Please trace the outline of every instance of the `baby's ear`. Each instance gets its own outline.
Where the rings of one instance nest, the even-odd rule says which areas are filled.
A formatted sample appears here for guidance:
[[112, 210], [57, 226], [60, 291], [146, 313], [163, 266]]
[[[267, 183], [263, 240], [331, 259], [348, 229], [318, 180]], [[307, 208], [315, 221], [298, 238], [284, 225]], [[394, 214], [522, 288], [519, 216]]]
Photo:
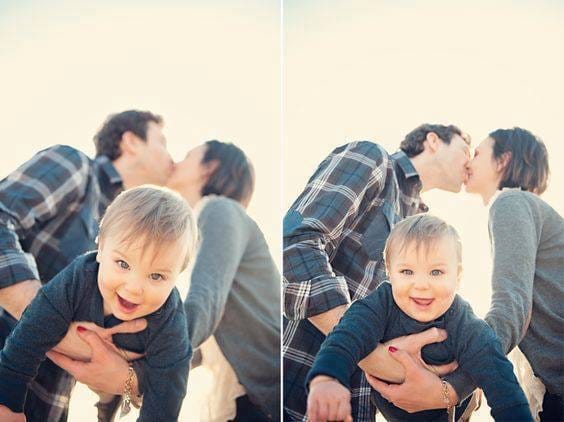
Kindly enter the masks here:
[[99, 237], [96, 240], [97, 245], [98, 243], [98, 248], [96, 256], [96, 260], [99, 264], [100, 262], [100, 255], [102, 251], [103, 246], [103, 242], [100, 242]]
[[457, 288], [461, 287], [460, 286], [461, 278], [463, 271], [462, 264], [460, 263], [458, 264], [457, 273]]

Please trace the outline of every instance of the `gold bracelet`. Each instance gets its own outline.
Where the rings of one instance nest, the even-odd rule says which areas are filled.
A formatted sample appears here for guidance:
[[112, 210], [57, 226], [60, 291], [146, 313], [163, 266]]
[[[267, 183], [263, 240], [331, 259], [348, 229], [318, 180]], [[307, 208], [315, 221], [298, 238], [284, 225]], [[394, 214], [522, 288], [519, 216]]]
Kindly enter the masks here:
[[123, 402], [120, 414], [120, 418], [126, 415], [130, 412], [131, 408], [131, 402], [132, 384], [134, 373], [133, 367], [129, 365], [128, 371], [128, 375], [126, 379], [124, 388], [123, 397]]
[[451, 405], [450, 400], [448, 385], [447, 381], [443, 379], [441, 379], [442, 387], [442, 398], [446, 405], [448, 418], [449, 421], [453, 420], [454, 416], [454, 406]]

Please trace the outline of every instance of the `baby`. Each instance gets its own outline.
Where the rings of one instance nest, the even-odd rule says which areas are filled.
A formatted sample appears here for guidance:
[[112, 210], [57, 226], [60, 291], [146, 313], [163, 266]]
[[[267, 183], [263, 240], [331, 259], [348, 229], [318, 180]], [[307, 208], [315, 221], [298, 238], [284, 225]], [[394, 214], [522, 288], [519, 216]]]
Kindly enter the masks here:
[[[148, 186], [141, 186], [121, 193], [108, 208], [101, 222], [98, 240], [98, 250], [80, 256], [42, 288], [27, 309], [0, 352], [0, 416], [24, 420], [23, 411], [27, 389], [46, 353], [64, 337], [72, 321], [90, 321], [100, 326], [111, 327], [121, 322], [144, 317], [147, 321], [147, 328], [140, 333], [113, 335], [113, 341], [117, 347], [144, 354], [144, 370], [139, 382], [144, 395], [139, 419], [145, 421], [170, 421], [177, 420], [186, 390], [187, 378], [192, 351], [188, 340], [186, 316], [175, 283], [195, 252], [197, 230], [194, 217], [187, 203], [177, 194], [167, 189]], [[130, 367], [130, 376], [124, 385], [125, 407], [129, 402], [133, 371]]]
[[[437, 217], [426, 215], [416, 215], [399, 222], [389, 234], [384, 252], [386, 267], [390, 281], [381, 283], [376, 290], [361, 300], [354, 302], [324, 342], [306, 379], [306, 384], [310, 389], [308, 400], [308, 415], [311, 421], [325, 420], [321, 413], [329, 420], [351, 420], [349, 382], [360, 361], [376, 348], [378, 344], [404, 335], [417, 333], [432, 327], [444, 328], [449, 335], [445, 341], [423, 347], [422, 356], [425, 362], [434, 365], [457, 361], [460, 368], [468, 373], [485, 394], [494, 420], [532, 421], [528, 403], [494, 332], [485, 322], [474, 315], [470, 305], [456, 294], [461, 274], [461, 244], [455, 229]], [[372, 396], [375, 405], [386, 419], [391, 421], [424, 420], [446, 420], [456, 410], [457, 419], [463, 411], [462, 407], [407, 413], [386, 400], [374, 390]], [[446, 386], [443, 380], [445, 404], [449, 405]]]

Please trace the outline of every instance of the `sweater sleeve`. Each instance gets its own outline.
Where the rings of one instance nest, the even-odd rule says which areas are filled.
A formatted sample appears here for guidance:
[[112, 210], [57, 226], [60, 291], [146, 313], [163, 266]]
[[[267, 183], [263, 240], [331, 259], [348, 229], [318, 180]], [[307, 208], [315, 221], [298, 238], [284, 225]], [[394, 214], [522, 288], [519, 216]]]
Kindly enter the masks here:
[[21, 319], [7, 339], [4, 347], [0, 352], [0, 403], [8, 407], [15, 412], [22, 412], [29, 382], [36, 376], [39, 365], [45, 358], [45, 353], [53, 347], [65, 336], [71, 321], [84, 284], [77, 279], [76, 259], [73, 263], [40, 289], [37, 295], [23, 314]]
[[532, 211], [528, 203], [518, 191], [507, 195], [500, 196], [492, 206], [490, 212], [489, 229], [493, 254], [492, 289], [492, 297], [490, 309], [485, 319], [494, 330], [501, 341], [505, 353], [509, 353], [520, 341], [526, 331], [531, 317], [534, 274], [539, 235]]
[[220, 322], [224, 312], [224, 308], [234, 279], [246, 249], [250, 234], [244, 212], [236, 202], [223, 198], [213, 198], [206, 204], [198, 219], [201, 240], [195, 263], [191, 272], [190, 287], [184, 304], [188, 321], [188, 331], [193, 348], [199, 347], [208, 337], [212, 335]]
[[499, 341], [492, 329], [485, 321], [477, 318], [470, 312], [466, 312], [463, 316], [458, 332], [458, 340], [454, 343], [456, 350], [456, 357], [461, 369], [471, 378], [472, 384], [477, 386], [483, 390], [490, 408], [492, 417], [497, 421], [533, 421], [527, 400], [513, 371], [513, 366], [506, 357]]
[[350, 389], [350, 378], [357, 369], [357, 363], [374, 350], [384, 335], [385, 329], [392, 303], [391, 288], [388, 283], [383, 283], [364, 299], [354, 302], [345, 313], [338, 324], [324, 341], [312, 367], [306, 378], [306, 388], [314, 377], [318, 375], [326, 375], [336, 379], [344, 386]]
[[186, 316], [178, 292], [172, 291], [175, 297], [169, 298], [177, 303], [170, 313], [158, 327], [153, 327], [153, 332], [145, 353], [145, 357], [143, 381], [143, 402], [138, 421], [142, 422], [159, 421], [168, 422], [177, 421], [186, 392], [189, 367], [192, 350], [188, 341]]

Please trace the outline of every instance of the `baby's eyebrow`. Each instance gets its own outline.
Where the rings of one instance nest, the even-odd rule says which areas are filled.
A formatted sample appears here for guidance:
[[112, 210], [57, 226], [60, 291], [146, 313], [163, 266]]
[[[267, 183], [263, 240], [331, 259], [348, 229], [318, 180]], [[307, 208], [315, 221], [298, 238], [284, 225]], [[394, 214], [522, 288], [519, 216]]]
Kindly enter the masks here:
[[153, 270], [152, 268], [151, 272], [154, 273], [171, 273], [172, 271], [173, 270], [165, 269], [155, 269]]

